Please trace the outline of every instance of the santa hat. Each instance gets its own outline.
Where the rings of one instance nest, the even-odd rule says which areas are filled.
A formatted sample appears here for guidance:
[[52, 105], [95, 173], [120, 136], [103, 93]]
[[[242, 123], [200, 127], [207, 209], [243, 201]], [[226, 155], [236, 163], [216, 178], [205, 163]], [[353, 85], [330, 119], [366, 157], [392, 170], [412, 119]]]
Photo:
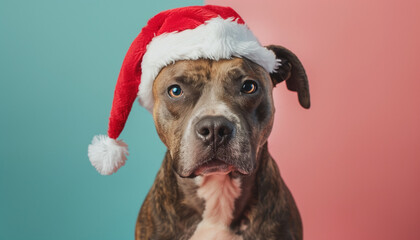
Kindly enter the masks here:
[[117, 82], [109, 121], [108, 136], [102, 135], [95, 136], [88, 148], [88, 156], [93, 166], [103, 175], [109, 175], [115, 172], [125, 164], [128, 148], [127, 144], [117, 139], [124, 127], [134, 101], [138, 97], [141, 105], [151, 112], [153, 108], [153, 99], [152, 88], [154, 80], [162, 68], [178, 60], [193, 60], [202, 58], [215, 60], [224, 59], [229, 59], [233, 57], [241, 57], [246, 58], [258, 64], [269, 72], [273, 72], [278, 64], [273, 52], [263, 47], [244, 23], [243, 19], [231, 8], [207, 5], [180, 8], [164, 11], [151, 18], [130, 46], [123, 62]]

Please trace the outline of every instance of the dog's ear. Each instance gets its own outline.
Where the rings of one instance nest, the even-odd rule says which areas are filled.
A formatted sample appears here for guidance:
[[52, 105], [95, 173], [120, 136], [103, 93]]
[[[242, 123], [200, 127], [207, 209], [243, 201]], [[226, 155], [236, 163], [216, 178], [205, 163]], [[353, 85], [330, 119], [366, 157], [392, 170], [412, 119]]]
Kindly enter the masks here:
[[298, 97], [300, 105], [306, 109], [310, 108], [310, 100], [309, 87], [306, 73], [302, 64], [295, 54], [289, 50], [281, 46], [274, 45], [270, 45], [266, 47], [266, 48], [274, 52], [278, 60], [280, 60], [281, 66], [274, 72], [270, 74], [272, 81], [274, 86], [283, 81], [286, 81], [287, 88], [298, 93]]

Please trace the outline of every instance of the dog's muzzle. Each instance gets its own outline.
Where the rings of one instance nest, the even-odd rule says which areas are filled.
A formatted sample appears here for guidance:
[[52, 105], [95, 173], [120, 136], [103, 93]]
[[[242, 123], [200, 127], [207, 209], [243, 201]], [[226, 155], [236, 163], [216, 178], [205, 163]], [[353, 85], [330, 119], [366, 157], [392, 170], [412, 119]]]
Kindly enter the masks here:
[[236, 125], [223, 116], [203, 116], [195, 125], [195, 135], [200, 147], [203, 150], [199, 153], [201, 161], [198, 163], [193, 171], [193, 176], [203, 175], [224, 174], [228, 174], [231, 172], [238, 171], [227, 154], [231, 142], [235, 138], [236, 132]]

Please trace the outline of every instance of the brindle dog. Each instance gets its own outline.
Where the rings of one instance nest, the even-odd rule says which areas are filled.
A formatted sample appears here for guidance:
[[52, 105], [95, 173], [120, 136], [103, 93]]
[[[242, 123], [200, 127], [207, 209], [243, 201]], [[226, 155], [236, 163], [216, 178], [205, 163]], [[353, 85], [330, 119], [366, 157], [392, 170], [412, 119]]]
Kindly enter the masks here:
[[204, 59], [178, 61], [162, 69], [155, 81], [153, 87], [154, 104], [153, 115], [158, 134], [168, 150], [153, 185], [144, 202], [138, 217], [135, 239], [222, 239], [264, 240], [275, 239], [294, 240], [302, 239], [302, 225], [300, 216], [292, 195], [282, 179], [277, 166], [267, 149], [267, 139], [272, 129], [275, 109], [272, 94], [273, 87], [285, 80], [289, 90], [296, 91], [301, 105], [305, 108], [310, 107], [309, 89], [306, 75], [302, 64], [292, 52], [280, 46], [268, 46], [281, 61], [281, 65], [275, 73], [270, 74], [260, 66], [244, 58], [217, 61]]

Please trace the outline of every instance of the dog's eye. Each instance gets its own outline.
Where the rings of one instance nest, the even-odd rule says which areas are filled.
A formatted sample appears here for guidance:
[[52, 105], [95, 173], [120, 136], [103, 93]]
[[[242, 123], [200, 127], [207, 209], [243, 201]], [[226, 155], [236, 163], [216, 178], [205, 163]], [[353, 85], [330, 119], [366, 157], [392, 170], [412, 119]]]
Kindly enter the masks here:
[[241, 92], [248, 94], [251, 94], [257, 91], [257, 83], [254, 81], [250, 80], [246, 80], [243, 84], [241, 90]]
[[179, 85], [173, 85], [168, 88], [168, 94], [173, 98], [177, 98], [183, 95], [183, 91]]

